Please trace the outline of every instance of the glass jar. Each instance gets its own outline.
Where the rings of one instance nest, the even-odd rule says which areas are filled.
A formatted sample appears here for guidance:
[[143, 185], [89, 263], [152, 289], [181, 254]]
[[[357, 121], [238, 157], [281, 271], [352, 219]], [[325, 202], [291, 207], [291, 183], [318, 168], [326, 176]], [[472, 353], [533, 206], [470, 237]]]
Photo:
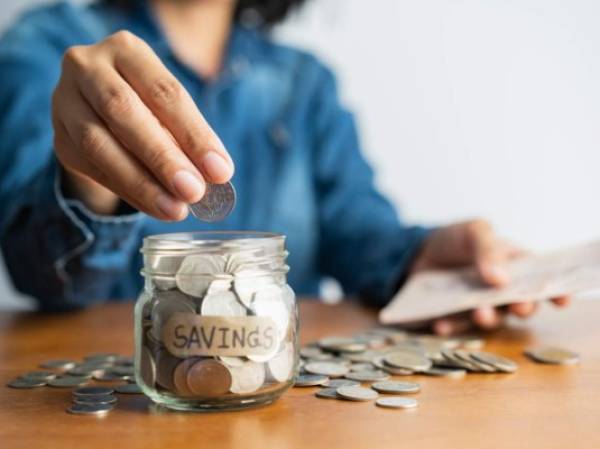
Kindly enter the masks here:
[[136, 379], [144, 393], [156, 403], [173, 409], [190, 410], [240, 409], [272, 402], [291, 386], [298, 366], [298, 323], [295, 296], [285, 279], [289, 268], [286, 264], [287, 253], [282, 235], [265, 233], [201, 232], [158, 235], [145, 238], [143, 244], [144, 268], [145, 286], [135, 306], [135, 369]]

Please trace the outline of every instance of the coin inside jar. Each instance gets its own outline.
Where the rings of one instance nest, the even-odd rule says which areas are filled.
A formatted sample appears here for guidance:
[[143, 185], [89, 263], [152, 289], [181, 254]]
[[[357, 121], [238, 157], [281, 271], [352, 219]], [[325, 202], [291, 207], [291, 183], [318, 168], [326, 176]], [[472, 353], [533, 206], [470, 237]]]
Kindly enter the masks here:
[[221, 363], [212, 359], [205, 359], [196, 362], [191, 366], [187, 372], [187, 386], [192, 393], [199, 396], [218, 396], [229, 392], [232, 382], [232, 378], [228, 369]]
[[193, 395], [193, 394], [188, 385], [188, 372], [192, 365], [202, 359], [198, 358], [189, 358], [180, 362], [176, 367], [173, 374], [173, 382], [176, 392], [181, 395], [185, 396], [189, 396]]

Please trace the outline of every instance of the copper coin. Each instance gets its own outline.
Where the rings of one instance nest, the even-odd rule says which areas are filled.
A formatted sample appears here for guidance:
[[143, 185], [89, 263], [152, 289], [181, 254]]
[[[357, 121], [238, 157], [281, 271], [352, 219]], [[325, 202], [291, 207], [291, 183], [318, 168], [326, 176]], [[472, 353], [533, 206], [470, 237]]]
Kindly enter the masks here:
[[178, 364], [173, 373], [173, 383], [175, 387], [176, 392], [180, 395], [185, 396], [192, 396], [193, 394], [189, 387], [187, 383], [187, 376], [188, 372], [192, 365], [202, 359], [195, 357], [189, 358], [182, 361]]
[[203, 396], [218, 396], [228, 393], [232, 382], [232, 378], [230, 373], [226, 366], [214, 359], [206, 359], [195, 362], [188, 371], [187, 378], [187, 384], [191, 392], [196, 395]]
[[180, 360], [169, 353], [165, 348], [156, 352], [156, 382], [163, 387], [174, 392], [175, 387], [173, 383], [173, 377], [174, 371]]

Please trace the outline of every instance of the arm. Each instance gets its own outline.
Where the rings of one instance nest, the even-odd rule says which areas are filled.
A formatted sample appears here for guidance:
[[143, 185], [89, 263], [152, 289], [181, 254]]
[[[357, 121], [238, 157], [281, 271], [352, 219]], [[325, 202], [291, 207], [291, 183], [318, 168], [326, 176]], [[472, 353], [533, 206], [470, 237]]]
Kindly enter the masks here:
[[53, 156], [52, 129], [50, 115], [50, 97], [59, 75], [61, 53], [41, 36], [36, 36], [29, 21], [10, 32], [0, 41], [0, 71], [2, 78], [0, 89], [0, 171], [3, 175], [0, 181], [0, 244], [13, 283], [18, 290], [36, 298], [42, 309], [64, 309], [81, 306], [102, 298], [109, 297], [115, 282], [126, 270], [133, 254], [138, 248], [143, 216], [139, 214], [110, 217], [100, 217], [93, 214], [80, 202], [66, 199], [62, 194], [61, 169]]
[[331, 73], [321, 67], [316, 82], [317, 87], [313, 105], [315, 129], [315, 159], [316, 187], [319, 197], [320, 223], [320, 237], [319, 259], [322, 272], [339, 280], [346, 294], [358, 294], [379, 305], [383, 305], [391, 298], [406, 275], [409, 266], [429, 231], [421, 227], [409, 227], [402, 223], [392, 205], [375, 189], [372, 171], [360, 152], [354, 120], [349, 112], [342, 108], [337, 97], [335, 81]]

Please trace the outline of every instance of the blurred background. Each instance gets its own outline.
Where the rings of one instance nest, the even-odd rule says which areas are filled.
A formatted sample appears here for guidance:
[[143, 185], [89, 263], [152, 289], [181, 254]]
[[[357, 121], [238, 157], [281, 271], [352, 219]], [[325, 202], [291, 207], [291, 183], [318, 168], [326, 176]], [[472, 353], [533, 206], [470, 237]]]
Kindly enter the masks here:
[[[312, 50], [337, 71], [342, 96], [359, 120], [364, 150], [378, 173], [378, 183], [410, 221], [438, 224], [482, 215], [493, 222], [501, 234], [533, 250], [548, 250], [600, 237], [600, 57], [600, 2], [593, 0], [369, 0], [310, 0], [308, 6], [275, 32], [278, 40]], [[0, 2], [0, 30], [4, 29], [24, 9], [46, 2], [39, 0], [8, 0]], [[29, 300], [13, 292], [2, 266], [0, 274], [0, 309], [30, 307]]]

